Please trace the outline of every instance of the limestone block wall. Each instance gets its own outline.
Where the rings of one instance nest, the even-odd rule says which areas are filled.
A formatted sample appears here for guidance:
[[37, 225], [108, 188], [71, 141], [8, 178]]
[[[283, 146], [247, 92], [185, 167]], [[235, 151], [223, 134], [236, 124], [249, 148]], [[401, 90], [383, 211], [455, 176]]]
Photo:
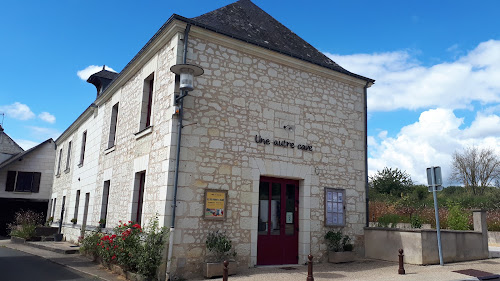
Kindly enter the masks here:
[[[100, 148], [100, 144], [102, 136], [103, 110], [90, 108], [84, 113], [86, 117], [81, 124], [66, 137], [58, 140], [56, 159], [53, 171], [57, 171], [59, 153], [62, 150], [61, 166], [59, 175], [54, 175], [54, 180], [52, 193], [51, 197], [52, 201], [56, 199], [55, 209], [53, 204], [50, 206], [51, 210], [50, 214], [54, 217], [54, 226], [61, 218], [61, 212], [64, 195], [65, 197], [65, 210], [63, 218], [62, 217], [64, 226], [73, 227], [70, 219], [76, 217], [78, 221], [78, 226], [87, 225], [93, 225], [97, 224], [92, 213], [93, 205], [97, 203], [95, 200], [95, 184], [97, 176]], [[82, 149], [83, 132], [87, 131], [83, 165], [79, 162]], [[71, 140], [70, 164], [67, 170], [66, 163], [69, 143]], [[85, 211], [85, 200], [87, 192], [89, 195], [89, 201], [86, 220], [84, 219]], [[80, 191], [80, 195], [77, 212], [75, 208], [78, 189]], [[77, 237], [72, 237], [68, 236], [67, 240], [76, 240]], [[62, 231], [66, 234], [66, 230]]]
[[[55, 155], [54, 142], [47, 142], [23, 157], [21, 161], [15, 161], [0, 170], [0, 198], [17, 198], [43, 200], [49, 200], [52, 186], [53, 176], [53, 170]], [[41, 174], [40, 185], [38, 193], [5, 192], [5, 187], [8, 171], [40, 172]]]
[[[199, 91], [185, 98], [185, 123], [194, 124], [183, 129], [182, 147], [189, 151], [189, 158], [181, 161], [178, 212], [173, 263], [178, 272], [186, 274], [199, 271], [206, 254], [205, 241], [208, 232], [220, 229], [228, 232], [236, 248], [240, 265], [251, 266], [256, 265], [259, 176], [283, 177], [300, 180], [299, 195], [299, 263], [305, 262], [307, 254], [311, 253], [321, 261], [326, 253], [326, 246], [323, 239], [326, 232], [331, 229], [324, 226], [324, 187], [345, 188], [347, 201], [345, 233], [355, 237], [356, 247], [362, 247], [362, 239], [365, 216], [365, 193], [363, 83], [337, 77], [330, 72], [319, 70], [313, 66], [274, 53], [253, 49], [241, 43], [206, 36], [192, 28], [188, 51], [192, 61], [205, 69], [204, 75], [196, 79], [196, 87]], [[203, 220], [203, 208], [204, 192], [205, 188], [228, 190], [227, 219], [222, 222]], [[312, 152], [255, 142], [255, 135], [272, 140], [285, 140], [297, 144], [312, 145]], [[287, 125], [293, 126], [292, 130], [283, 129]]]

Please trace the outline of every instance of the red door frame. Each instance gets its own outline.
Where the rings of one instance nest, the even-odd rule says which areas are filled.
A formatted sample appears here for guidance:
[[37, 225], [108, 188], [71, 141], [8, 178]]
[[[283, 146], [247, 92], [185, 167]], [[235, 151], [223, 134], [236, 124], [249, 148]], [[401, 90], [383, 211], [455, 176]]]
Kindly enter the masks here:
[[[269, 183], [268, 215], [268, 226], [270, 223], [271, 213], [272, 183], [276, 183], [280, 184], [281, 199], [280, 202], [280, 235], [271, 235], [271, 227], [267, 227], [267, 234], [258, 234], [257, 249], [257, 265], [298, 264], [298, 229], [299, 231], [298, 218], [298, 190], [299, 182], [296, 180], [266, 177], [261, 177], [260, 182], [265, 182]], [[295, 186], [295, 200], [293, 216], [293, 222], [294, 224], [293, 235], [285, 235], [286, 221], [286, 185], [291, 185]], [[259, 208], [259, 217], [260, 215], [260, 206]]]

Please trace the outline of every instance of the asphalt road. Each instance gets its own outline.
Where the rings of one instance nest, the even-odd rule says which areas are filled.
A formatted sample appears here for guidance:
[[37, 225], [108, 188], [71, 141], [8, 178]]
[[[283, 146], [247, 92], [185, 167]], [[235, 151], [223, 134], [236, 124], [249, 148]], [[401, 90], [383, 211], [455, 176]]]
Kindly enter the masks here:
[[73, 280], [77, 281], [98, 280], [96, 277], [90, 276], [67, 268], [40, 257], [4, 247], [0, 247], [0, 281], [52, 281]]

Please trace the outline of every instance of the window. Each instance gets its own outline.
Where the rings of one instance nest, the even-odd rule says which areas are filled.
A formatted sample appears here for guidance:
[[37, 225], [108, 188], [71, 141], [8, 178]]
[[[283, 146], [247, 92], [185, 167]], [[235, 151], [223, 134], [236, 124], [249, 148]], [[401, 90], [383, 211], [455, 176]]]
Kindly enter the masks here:
[[70, 163], [71, 151], [72, 143], [71, 140], [68, 144], [67, 158], [66, 163], [66, 167], [65, 172], [68, 172], [70, 169]]
[[54, 197], [53, 202], [51, 213], [51, 217], [55, 218], [54, 217], [55, 215], [56, 204], [57, 202], [57, 198], [55, 198]]
[[117, 103], [113, 106], [111, 114], [110, 130], [108, 142], [108, 148], [110, 148], [114, 146], [115, 145], [116, 133], [117, 124], [118, 110], [119, 103]]
[[141, 113], [139, 131], [141, 131], [151, 126], [151, 120], [152, 106], [154, 86], [154, 72], [149, 77], [144, 80], [143, 92], [141, 106]]
[[40, 172], [26, 172], [8, 171], [7, 176], [6, 187], [5, 191], [26, 192], [38, 193], [40, 184], [41, 174]]
[[[104, 182], [103, 190], [102, 203], [101, 210], [101, 214], [100, 219], [106, 222], [107, 214], [108, 203], [109, 195], [110, 182], [109, 180]], [[104, 226], [105, 228], [105, 224], [104, 222]]]
[[80, 199], [80, 190], [77, 190], [76, 196], [75, 203], [74, 215], [73, 218], [78, 218], [79, 203]]
[[345, 226], [345, 190], [341, 189], [325, 188], [325, 226]]
[[141, 222], [142, 213], [143, 205], [143, 200], [145, 184], [145, 175], [146, 175], [145, 171], [137, 173], [136, 172], [134, 186], [133, 203], [132, 212], [132, 216], [131, 220], [136, 222], [140, 224]]
[[86, 143], [87, 135], [87, 131], [84, 131], [82, 137], [81, 149], [80, 160], [79, 166], [83, 166], [85, 153]]
[[62, 156], [62, 147], [59, 152], [59, 154], [58, 163], [56, 176], [60, 175], [61, 162]]

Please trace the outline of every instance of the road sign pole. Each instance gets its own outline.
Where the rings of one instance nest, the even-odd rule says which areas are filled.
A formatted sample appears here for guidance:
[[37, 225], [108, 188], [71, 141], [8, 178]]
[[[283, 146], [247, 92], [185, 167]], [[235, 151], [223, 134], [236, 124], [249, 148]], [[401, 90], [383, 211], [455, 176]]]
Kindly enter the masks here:
[[434, 167], [431, 167], [431, 187], [432, 185], [434, 204], [436, 221], [437, 237], [438, 245], [438, 249], [440, 264], [442, 266], [444, 265], [443, 261], [442, 250], [441, 238], [440, 227], [439, 218], [438, 205], [436, 187], [434, 175]]

